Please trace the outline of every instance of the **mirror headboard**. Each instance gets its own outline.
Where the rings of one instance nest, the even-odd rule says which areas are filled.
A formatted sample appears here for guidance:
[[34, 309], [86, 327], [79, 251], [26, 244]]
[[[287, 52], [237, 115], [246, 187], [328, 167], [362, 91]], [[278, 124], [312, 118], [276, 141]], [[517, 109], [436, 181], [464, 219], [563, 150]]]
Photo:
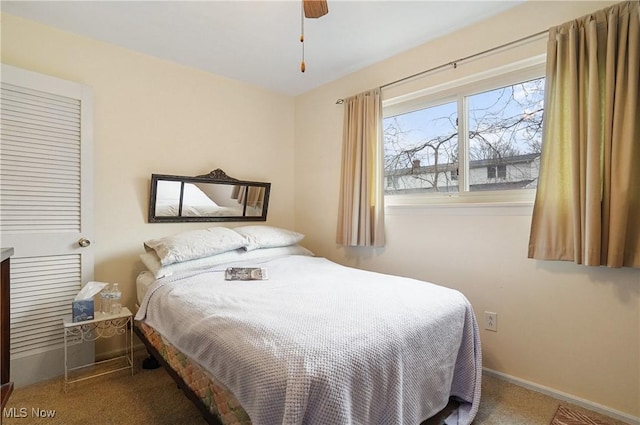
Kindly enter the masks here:
[[228, 221], [266, 221], [270, 189], [270, 183], [239, 180], [228, 176], [221, 169], [216, 169], [208, 174], [194, 177], [170, 175], [152, 174], [151, 183], [148, 222], [152, 223], [173, 222], [205, 222]]

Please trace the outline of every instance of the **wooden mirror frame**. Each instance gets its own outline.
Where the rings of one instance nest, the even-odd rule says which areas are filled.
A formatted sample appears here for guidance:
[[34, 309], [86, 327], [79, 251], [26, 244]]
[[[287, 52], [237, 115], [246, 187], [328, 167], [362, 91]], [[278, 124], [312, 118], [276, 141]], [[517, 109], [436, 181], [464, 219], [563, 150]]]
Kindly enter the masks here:
[[[151, 179], [150, 195], [148, 215], [148, 223], [183, 222], [199, 222], [266, 221], [271, 183], [239, 180], [228, 176], [225, 172], [220, 169], [216, 169], [207, 174], [194, 177], [172, 175], [152, 174]], [[183, 215], [184, 187], [185, 183], [200, 184], [209, 184], [233, 186], [243, 188], [247, 191], [251, 188], [255, 187], [264, 189], [261, 201], [261, 206], [262, 210], [260, 215], [247, 215], [247, 204], [248, 196], [245, 196], [243, 202], [237, 204], [241, 210], [241, 214], [235, 215]], [[157, 205], [158, 181], [181, 182], [180, 191], [176, 215], [157, 215]]]

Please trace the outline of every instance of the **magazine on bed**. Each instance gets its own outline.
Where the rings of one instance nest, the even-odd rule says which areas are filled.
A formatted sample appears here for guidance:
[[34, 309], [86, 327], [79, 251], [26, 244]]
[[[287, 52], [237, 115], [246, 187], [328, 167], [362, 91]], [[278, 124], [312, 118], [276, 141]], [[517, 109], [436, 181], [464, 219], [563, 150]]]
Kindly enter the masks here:
[[267, 280], [268, 276], [267, 269], [265, 268], [234, 267], [228, 267], [225, 272], [225, 280]]

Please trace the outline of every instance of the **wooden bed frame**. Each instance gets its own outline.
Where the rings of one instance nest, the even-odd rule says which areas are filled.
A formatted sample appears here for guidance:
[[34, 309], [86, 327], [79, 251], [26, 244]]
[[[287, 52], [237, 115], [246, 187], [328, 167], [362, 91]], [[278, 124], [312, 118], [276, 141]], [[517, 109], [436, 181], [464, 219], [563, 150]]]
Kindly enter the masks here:
[[136, 334], [143, 342], [149, 354], [149, 358], [145, 359], [143, 363], [143, 369], [155, 369], [162, 366], [174, 380], [179, 388], [183, 391], [189, 400], [191, 400], [201, 413], [206, 422], [211, 425], [224, 425], [217, 416], [210, 411], [208, 407], [200, 399], [181, 377], [174, 371], [168, 363], [151, 343], [147, 339], [143, 332], [139, 329], [138, 325], [134, 322], [133, 329]]

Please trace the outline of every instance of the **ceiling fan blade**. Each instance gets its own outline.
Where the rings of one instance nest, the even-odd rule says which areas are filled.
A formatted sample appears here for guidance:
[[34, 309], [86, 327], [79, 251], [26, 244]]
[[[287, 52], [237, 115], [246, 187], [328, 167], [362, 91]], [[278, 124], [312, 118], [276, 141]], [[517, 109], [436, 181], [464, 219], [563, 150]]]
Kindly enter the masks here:
[[303, 2], [304, 14], [306, 18], [318, 18], [328, 13], [328, 8], [326, 0], [302, 0]]

